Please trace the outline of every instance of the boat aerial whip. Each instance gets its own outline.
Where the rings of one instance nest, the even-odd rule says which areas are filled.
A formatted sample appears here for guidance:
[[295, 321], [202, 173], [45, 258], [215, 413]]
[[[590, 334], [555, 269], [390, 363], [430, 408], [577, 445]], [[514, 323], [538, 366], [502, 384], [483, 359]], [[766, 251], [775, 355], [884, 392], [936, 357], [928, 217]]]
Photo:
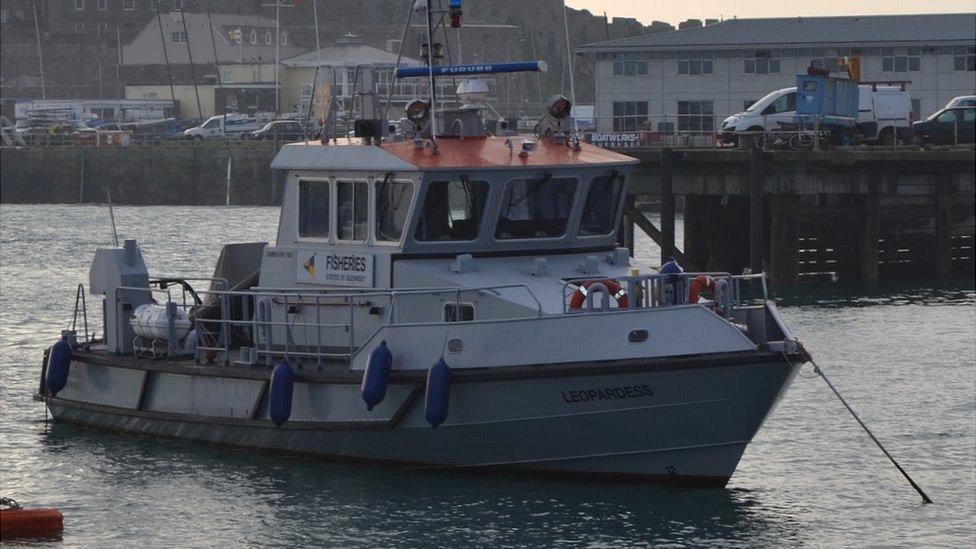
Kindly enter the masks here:
[[108, 205], [111, 219], [114, 242], [115, 247], [119, 247], [114, 213], [114, 209], [112, 203], [110, 191], [109, 189], [106, 189]]
[[929, 504], [933, 502], [922, 489], [910, 476], [884, 447], [878, 439], [856, 413], [826, 376], [823, 371], [805, 348], [798, 342], [799, 349], [814, 367], [815, 373], [820, 376], [831, 390], [859, 424], [872, 440], [918, 493], [922, 497], [923, 503]]

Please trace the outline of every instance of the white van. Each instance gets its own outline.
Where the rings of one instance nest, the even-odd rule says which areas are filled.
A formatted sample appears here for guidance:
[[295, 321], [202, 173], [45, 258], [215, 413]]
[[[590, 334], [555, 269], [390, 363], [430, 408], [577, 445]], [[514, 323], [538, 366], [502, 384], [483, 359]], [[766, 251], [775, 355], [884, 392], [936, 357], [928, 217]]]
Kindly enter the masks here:
[[738, 135], [747, 132], [772, 131], [780, 128], [781, 123], [794, 123], [797, 91], [795, 86], [774, 91], [755, 102], [744, 111], [733, 115], [724, 120], [717, 131], [718, 138], [725, 143], [738, 143]]
[[875, 142], [883, 144], [908, 143], [912, 142], [912, 125], [914, 118], [909, 92], [900, 86], [884, 85], [860, 85], [859, 90], [859, 105], [858, 128], [862, 141]]
[[[888, 142], [897, 135], [898, 142], [911, 142], [912, 112], [910, 94], [899, 86], [859, 85], [859, 105], [858, 126], [862, 140]], [[739, 134], [750, 132], [779, 130], [783, 123], [790, 124], [794, 123], [796, 106], [796, 86], [773, 91], [757, 101], [744, 111], [733, 115], [724, 120], [716, 133], [722, 143], [737, 143]]]
[[199, 126], [187, 129], [183, 132], [186, 137], [199, 140], [229, 137], [239, 137], [245, 133], [260, 129], [265, 124], [261, 120], [237, 114], [235, 115], [216, 115], [209, 118]]

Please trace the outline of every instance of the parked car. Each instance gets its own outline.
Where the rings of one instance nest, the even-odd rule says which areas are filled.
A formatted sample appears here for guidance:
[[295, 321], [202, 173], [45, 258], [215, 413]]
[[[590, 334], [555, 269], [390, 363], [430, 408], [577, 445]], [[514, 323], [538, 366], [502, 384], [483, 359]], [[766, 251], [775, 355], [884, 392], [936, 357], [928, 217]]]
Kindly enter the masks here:
[[948, 102], [944, 108], [948, 109], [958, 107], [976, 107], [976, 95], [967, 95], [965, 96], [961, 96], [955, 97]]
[[[306, 136], [303, 125], [299, 122], [294, 120], [278, 120], [267, 123], [265, 126], [258, 130], [243, 134], [241, 139], [266, 140], [294, 141], [305, 139]], [[317, 138], [318, 133], [310, 129], [307, 138], [312, 139]]]
[[976, 143], [976, 107], [957, 107], [943, 109], [935, 113], [925, 120], [914, 123], [915, 138], [921, 143], [947, 144], [968, 143]]
[[239, 114], [230, 114], [212, 116], [199, 126], [186, 129], [183, 134], [189, 138], [198, 140], [227, 138], [235, 138], [260, 128], [262, 123], [260, 120]]

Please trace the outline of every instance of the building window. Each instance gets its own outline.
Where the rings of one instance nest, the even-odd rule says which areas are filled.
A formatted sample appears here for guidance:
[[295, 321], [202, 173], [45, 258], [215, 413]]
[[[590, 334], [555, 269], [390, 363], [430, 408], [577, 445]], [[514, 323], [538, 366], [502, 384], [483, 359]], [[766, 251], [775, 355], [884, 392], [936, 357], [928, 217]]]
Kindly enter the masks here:
[[187, 43], [187, 33], [182, 31], [177, 32], [171, 32], [171, 42], [175, 44], [182, 43]]
[[780, 72], [780, 60], [772, 58], [769, 51], [757, 51], [752, 58], [748, 58], [744, 60], [744, 72], [748, 74], [775, 74]]
[[106, 0], [97, 0], [97, 9], [101, 11], [106, 11], [108, 8], [108, 1]]
[[123, 23], [122, 28], [127, 29], [134, 29], [135, 27], [135, 22], [130, 21], [126, 21], [128, 22]]
[[823, 58], [815, 58], [811, 60], [810, 66], [813, 67], [826, 69], [830, 72], [836, 72], [838, 69], [838, 59], [834, 57], [825, 57]]
[[273, 40], [272, 31], [268, 29], [265, 34], [264, 41], [265, 45], [271, 45], [273, 44]]
[[123, 0], [122, 3], [123, 10], [128, 11], [133, 11], [135, 8], [135, 0]]
[[900, 53], [896, 55], [894, 48], [882, 48], [882, 72], [897, 72], [920, 71], [920, 60], [921, 48], [907, 48], [907, 55]]
[[622, 53], [613, 55], [613, 76], [625, 76], [646, 75], [648, 67], [647, 60], [647, 54], [635, 53]]
[[713, 101], [678, 101], [678, 131], [703, 132], [708, 132], [712, 131], [714, 127], [713, 106]]
[[954, 62], [954, 70], [959, 71], [976, 71], [976, 47], [957, 47], [959, 46], [953, 48]]
[[172, 9], [175, 10], [182, 10], [183, 8], [183, 4], [184, 4], [183, 0], [171, 0], [172, 4]]
[[[83, 11], [85, 8], [85, 0], [75, 0], [74, 2], [75, 10], [79, 11]], [[77, 29], [77, 24], [76, 27]]]
[[286, 46], [288, 43], [288, 35], [286, 30], [281, 30], [280, 33], [280, 45]]
[[79, 22], [74, 24], [74, 30], [77, 31], [81, 31], [85, 30], [85, 23]]
[[913, 120], [920, 120], [921, 110], [921, 99], [911, 99], [911, 106], [912, 110]]
[[107, 23], [99, 23], [98, 25], [98, 29], [99, 33], [103, 33], [107, 32], [108, 27]]
[[249, 35], [249, 43], [253, 45], [253, 44], [257, 44], [257, 34], [256, 29], [252, 28]]
[[713, 74], [713, 63], [712, 59], [714, 56], [714, 52], [678, 52], [678, 74], [690, 75]]
[[626, 102], [613, 102], [613, 131], [618, 132], [630, 132], [640, 130], [647, 120], [648, 114], [648, 103], [639, 101], [630, 101]]

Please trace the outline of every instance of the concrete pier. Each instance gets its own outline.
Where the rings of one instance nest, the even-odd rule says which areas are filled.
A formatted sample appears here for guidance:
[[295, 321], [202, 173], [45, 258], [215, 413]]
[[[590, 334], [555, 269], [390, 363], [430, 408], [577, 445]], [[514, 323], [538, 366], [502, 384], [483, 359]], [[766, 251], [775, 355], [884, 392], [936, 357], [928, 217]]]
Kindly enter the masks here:
[[[775, 285], [791, 285], [808, 276], [827, 276], [873, 283], [883, 277], [939, 275], [973, 271], [976, 194], [976, 149], [857, 149], [830, 151], [662, 150], [625, 151], [642, 160], [633, 177], [631, 190], [638, 202], [661, 202], [659, 241], [662, 251], [674, 249], [693, 268], [734, 272], [765, 270]], [[676, 197], [684, 198], [685, 249], [678, 251], [673, 234], [673, 205]]]

